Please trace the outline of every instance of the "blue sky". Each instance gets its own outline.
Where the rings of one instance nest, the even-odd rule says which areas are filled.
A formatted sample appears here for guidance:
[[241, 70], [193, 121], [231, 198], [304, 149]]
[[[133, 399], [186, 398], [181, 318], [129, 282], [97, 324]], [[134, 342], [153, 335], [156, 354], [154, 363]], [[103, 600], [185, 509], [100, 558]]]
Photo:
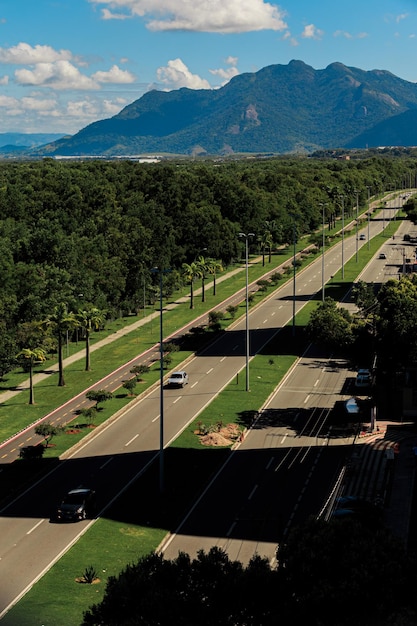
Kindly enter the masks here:
[[417, 0], [378, 0], [339, 2], [332, 0], [283, 0], [282, 4], [257, 0], [0, 0], [0, 132], [51, 132], [72, 134], [92, 122], [112, 116], [152, 88], [168, 90], [186, 87], [197, 89], [219, 88], [238, 73], [255, 72], [270, 64], [286, 64], [295, 58], [317, 69], [322, 69], [334, 61], [366, 70], [383, 69], [411, 82], [417, 82]]

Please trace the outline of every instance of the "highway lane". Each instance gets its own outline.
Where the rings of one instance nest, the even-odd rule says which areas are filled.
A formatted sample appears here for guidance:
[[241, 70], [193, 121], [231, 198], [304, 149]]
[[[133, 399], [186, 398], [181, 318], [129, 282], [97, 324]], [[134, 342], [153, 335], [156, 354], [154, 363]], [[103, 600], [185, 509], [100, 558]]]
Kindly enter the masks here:
[[181, 550], [194, 557], [201, 549], [208, 551], [213, 545], [222, 548], [234, 559], [247, 563], [255, 553], [274, 563], [277, 546], [291, 526], [304, 520], [310, 515], [317, 515], [333, 486], [341, 466], [353, 441], [353, 437], [331, 438], [328, 417], [336, 399], [343, 400], [349, 398], [345, 383], [351, 374], [346, 361], [313, 356], [301, 359], [269, 400], [258, 419], [200, 500], [173, 535], [168, 538], [161, 547], [161, 552], [168, 558], [175, 558]]
[[[68, 488], [89, 483], [98, 490], [100, 506], [104, 506], [158, 454], [159, 430], [159, 391], [158, 389], [130, 407], [121, 417], [102, 429], [70, 454], [57, 470], [0, 513], [0, 577], [8, 582], [2, 589], [0, 601], [0, 613], [24, 591], [88, 526], [88, 522], [72, 525], [50, 525], [48, 521], [51, 503]], [[180, 432], [245, 365], [244, 343], [245, 320], [240, 320], [203, 354], [191, 360], [187, 366], [191, 383], [182, 390], [166, 390], [164, 416], [166, 444]], [[293, 308], [292, 298], [293, 286], [290, 282], [250, 312], [251, 337], [250, 335], [251, 356], [258, 350], [282, 327], [291, 319]], [[320, 258], [298, 274], [296, 280], [297, 310], [320, 289], [322, 279]], [[332, 268], [340, 256], [336, 246], [325, 254]], [[355, 243], [345, 240], [345, 260], [355, 251]]]

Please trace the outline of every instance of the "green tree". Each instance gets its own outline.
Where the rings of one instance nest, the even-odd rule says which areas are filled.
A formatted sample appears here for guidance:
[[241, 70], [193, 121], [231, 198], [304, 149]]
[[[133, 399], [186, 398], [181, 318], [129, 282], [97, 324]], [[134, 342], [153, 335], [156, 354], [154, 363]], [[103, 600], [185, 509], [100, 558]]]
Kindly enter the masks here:
[[59, 373], [58, 386], [65, 386], [63, 360], [63, 347], [66, 334], [77, 326], [77, 321], [73, 313], [70, 313], [67, 308], [66, 304], [61, 303], [55, 307], [53, 313], [45, 320], [41, 323], [45, 328], [50, 328], [57, 338], [58, 344], [58, 361]]
[[201, 286], [202, 284], [201, 293], [201, 301], [205, 303], [205, 282], [206, 274], [208, 270], [208, 267], [206, 259], [202, 256], [199, 256], [196, 262], [197, 267], [199, 268], [201, 279]]
[[95, 415], [97, 414], [97, 408], [95, 407], [90, 407], [86, 408], [82, 408], [79, 412], [79, 415], [84, 418], [86, 422], [89, 426], [93, 423]]
[[209, 274], [213, 276], [213, 296], [217, 295], [216, 294], [216, 280], [217, 274], [222, 272], [223, 271], [223, 267], [221, 262], [213, 258], [209, 258], [207, 259], [206, 260], [206, 270]]
[[202, 274], [201, 267], [195, 262], [189, 263], [183, 263], [182, 267], [183, 271], [182, 274], [185, 279], [190, 285], [190, 309], [194, 309], [194, 282], [196, 278], [201, 278]]
[[134, 390], [137, 384], [137, 380], [136, 377], [124, 381], [123, 385], [123, 388], [127, 390], [129, 396], [130, 395], [134, 395]]
[[21, 358], [27, 362], [29, 367], [29, 404], [35, 404], [34, 396], [33, 373], [33, 368], [36, 363], [43, 363], [46, 359], [46, 355], [45, 350], [39, 347], [33, 349], [29, 348], [25, 348], [18, 353], [17, 358]]
[[113, 398], [113, 393], [106, 390], [89, 390], [86, 394], [86, 398], [91, 401], [95, 402], [95, 407], [98, 411], [98, 405]]
[[85, 336], [86, 359], [85, 364], [85, 371], [90, 371], [90, 338], [92, 330], [97, 330], [102, 327], [105, 319], [105, 313], [97, 308], [95, 307], [89, 307], [78, 312], [75, 317], [79, 325], [83, 329]]
[[63, 432], [63, 426], [56, 426], [48, 422], [43, 423], [39, 424], [35, 427], [35, 433], [39, 436], [43, 437], [45, 440], [45, 446], [48, 447], [53, 437], [58, 435]]
[[137, 382], [138, 381], [142, 380], [142, 374], [148, 373], [150, 369], [151, 368], [147, 365], [143, 364], [139, 364], [134, 366], [130, 369], [130, 372], [134, 374], [136, 378]]
[[319, 345], [322, 345], [330, 349], [339, 349], [351, 345], [353, 341], [352, 326], [352, 319], [350, 314], [346, 309], [338, 307], [336, 302], [331, 298], [327, 297], [324, 302], [319, 304], [317, 308], [312, 312], [306, 330], [311, 341]]

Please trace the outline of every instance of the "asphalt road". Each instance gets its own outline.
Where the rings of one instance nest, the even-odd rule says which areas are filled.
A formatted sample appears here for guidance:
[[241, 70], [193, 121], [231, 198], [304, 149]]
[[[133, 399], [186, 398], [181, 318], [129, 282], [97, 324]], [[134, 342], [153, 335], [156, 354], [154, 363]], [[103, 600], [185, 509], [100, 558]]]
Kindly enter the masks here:
[[[105, 506], [158, 455], [160, 430], [160, 405], [159, 388], [146, 397], [138, 400], [122, 415], [66, 456], [59, 467], [2, 511], [0, 519], [0, 618], [27, 590], [76, 540], [93, 522], [61, 525], [49, 524], [52, 503], [69, 488], [87, 483], [97, 490], [100, 508], [105, 516]], [[265, 446], [258, 450], [253, 430], [232, 460], [246, 457], [250, 462], [239, 463], [235, 478], [227, 483], [227, 498], [222, 499], [222, 507], [213, 504], [207, 523], [213, 518], [217, 525], [215, 529], [200, 527], [203, 536], [230, 537], [237, 535], [240, 543], [247, 537], [247, 545], [239, 547], [239, 554], [250, 551], [251, 534], [242, 520], [252, 517], [238, 514], [249, 488], [249, 501], [256, 510], [270, 509], [266, 524], [270, 530], [264, 534], [268, 545], [276, 541], [271, 535], [277, 518], [283, 531], [294, 509], [295, 503], [306, 484], [306, 475], [318, 476], [329, 471], [323, 450], [329, 446], [318, 445], [310, 446], [301, 436], [300, 440], [308, 449], [307, 455], [299, 455], [293, 446], [268, 446], [274, 450], [273, 456]], [[239, 321], [217, 342], [204, 353], [192, 359], [187, 365], [190, 382], [183, 390], [167, 390], [164, 396], [164, 445], [168, 444], [245, 366], [245, 319]], [[252, 356], [292, 318], [294, 285], [290, 282], [250, 311], [250, 350]], [[303, 408], [324, 384], [326, 403], [339, 392], [340, 374], [331, 377], [326, 365], [322, 378], [316, 384], [317, 367], [305, 366], [301, 380], [289, 386], [294, 388], [291, 406]], [[299, 310], [322, 286], [321, 260], [319, 259], [297, 274], [295, 289], [295, 311]], [[342, 250], [339, 244], [325, 253], [325, 281], [341, 266]], [[253, 471], [261, 472], [270, 462], [274, 469], [265, 486], [262, 480], [253, 483]], [[350, 238], [345, 240], [343, 253], [345, 261], [356, 252], [356, 240]], [[272, 430], [268, 440], [275, 441], [282, 435], [288, 443], [288, 432]], [[380, 232], [381, 222], [376, 220], [370, 224], [371, 234]], [[290, 492], [292, 497], [281, 495], [270, 500], [275, 489]], [[177, 551], [178, 545], [171, 541], [170, 548]], [[292, 375], [298, 375], [300, 364]], [[387, 210], [385, 219], [394, 211]], [[268, 429], [258, 429], [265, 435]]]

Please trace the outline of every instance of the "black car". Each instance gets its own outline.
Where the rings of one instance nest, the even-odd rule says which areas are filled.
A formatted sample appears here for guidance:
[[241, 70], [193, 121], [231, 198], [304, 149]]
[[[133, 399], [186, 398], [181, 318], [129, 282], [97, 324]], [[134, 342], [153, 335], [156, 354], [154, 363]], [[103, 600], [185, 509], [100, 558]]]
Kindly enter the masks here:
[[77, 521], [89, 518], [94, 516], [95, 508], [95, 493], [92, 489], [86, 488], [77, 488], [68, 492], [61, 501], [56, 510], [53, 516], [54, 521]]

